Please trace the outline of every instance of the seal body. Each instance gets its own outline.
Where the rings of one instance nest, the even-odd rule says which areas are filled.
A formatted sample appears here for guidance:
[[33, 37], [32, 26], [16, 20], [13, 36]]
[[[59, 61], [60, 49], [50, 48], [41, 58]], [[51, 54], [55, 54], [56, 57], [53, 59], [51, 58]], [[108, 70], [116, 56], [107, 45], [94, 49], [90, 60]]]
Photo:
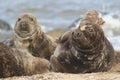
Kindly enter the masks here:
[[27, 51], [23, 49], [11, 48], [1, 43], [0, 44], [0, 77], [2, 78], [14, 76], [30, 75], [44, 73], [49, 72], [50, 63], [46, 59], [38, 58], [33, 56]]
[[16, 24], [14, 30], [15, 34], [14, 32], [14, 47], [18, 48], [22, 48], [26, 49], [33, 55], [37, 57], [41, 57], [43, 58], [50, 59], [51, 54], [53, 54], [53, 52], [56, 46], [56, 44], [53, 38], [45, 34], [42, 30], [40, 26], [37, 21], [36, 17], [31, 14], [24, 14], [20, 16], [16, 22]]
[[[98, 72], [102, 72], [110, 70], [111, 68], [114, 64], [115, 58], [114, 54], [114, 50], [111, 44], [107, 39], [105, 36], [103, 31], [101, 27], [101, 24], [99, 24], [102, 19], [96, 23], [97, 20], [91, 20], [91, 17], [90, 19], [85, 16], [85, 18], [83, 18], [80, 24], [79, 28], [67, 32], [60, 37], [59, 40], [57, 47], [54, 53], [51, 57], [51, 61], [52, 69], [55, 71], [60, 72], [77, 73], [83, 73]], [[99, 18], [94, 18], [97, 19]]]

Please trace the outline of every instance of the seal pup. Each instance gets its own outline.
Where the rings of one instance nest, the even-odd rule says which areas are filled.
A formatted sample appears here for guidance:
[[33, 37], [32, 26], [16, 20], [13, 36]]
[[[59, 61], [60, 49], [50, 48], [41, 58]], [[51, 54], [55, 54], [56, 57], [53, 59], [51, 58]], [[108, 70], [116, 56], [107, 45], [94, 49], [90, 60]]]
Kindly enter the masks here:
[[[97, 18], [91, 18], [95, 16], [94, 15], [92, 16], [91, 14], [96, 13], [96, 11], [89, 11], [83, 18], [80, 23], [80, 25], [77, 29], [69, 31], [62, 35], [59, 39], [59, 41], [55, 51], [53, 55], [52, 55], [50, 60], [53, 71], [59, 72], [76, 73], [85, 73], [98, 72], [102, 72], [110, 70], [111, 68], [114, 64], [115, 58], [114, 53], [114, 49], [111, 44], [105, 36], [103, 31], [102, 29], [102, 25], [104, 22], [103, 20], [96, 17]], [[91, 16], [90, 18], [88, 14], [90, 14]]]
[[36, 17], [31, 14], [24, 14], [20, 16], [16, 22], [16, 24], [14, 28], [14, 47], [19, 48], [24, 48], [28, 50], [31, 54], [37, 57], [40, 57], [45, 58], [49, 60], [51, 55], [54, 53], [54, 50], [56, 46], [55, 40], [51, 37], [45, 34], [42, 30], [38, 22]]
[[49, 72], [50, 65], [49, 61], [45, 59], [32, 56], [26, 49], [22, 49], [12, 48], [2, 43], [0, 43], [0, 78], [10, 77], [15, 76], [29, 75], [38, 74]]

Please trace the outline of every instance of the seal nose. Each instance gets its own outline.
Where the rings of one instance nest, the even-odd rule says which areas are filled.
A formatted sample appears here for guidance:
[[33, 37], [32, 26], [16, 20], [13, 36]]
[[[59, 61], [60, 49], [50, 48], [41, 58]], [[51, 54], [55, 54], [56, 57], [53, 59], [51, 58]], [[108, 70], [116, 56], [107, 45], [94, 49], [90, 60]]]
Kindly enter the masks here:
[[22, 21], [19, 23], [23, 26], [26, 25], [26, 21]]
[[21, 28], [21, 29], [25, 29], [27, 25], [27, 22], [26, 21], [22, 21], [20, 22]]
[[72, 32], [72, 36], [74, 36], [74, 38], [80, 37], [82, 34], [81, 32], [74, 32], [76, 31]]

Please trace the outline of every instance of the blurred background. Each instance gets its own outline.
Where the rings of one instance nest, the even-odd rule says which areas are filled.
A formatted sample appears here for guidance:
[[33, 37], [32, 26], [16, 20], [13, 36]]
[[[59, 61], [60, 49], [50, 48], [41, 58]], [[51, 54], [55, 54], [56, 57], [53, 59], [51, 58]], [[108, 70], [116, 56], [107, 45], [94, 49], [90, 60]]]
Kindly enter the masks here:
[[[102, 17], [106, 22], [103, 28], [105, 32], [105, 34], [112, 43], [113, 44], [115, 49], [120, 50], [120, 14], [120, 0], [0, 0], [0, 20], [5, 22], [0, 23], [0, 41], [5, 41], [3, 40], [11, 38], [13, 31], [14, 26], [18, 16], [24, 13], [31, 13], [37, 17], [39, 21], [39, 22], [42, 26], [43, 30], [46, 32], [50, 31], [54, 29], [64, 29], [69, 28], [76, 27], [77, 24], [82, 16], [88, 11], [94, 9], [98, 11]], [[6, 29], [3, 24], [6, 24], [4, 25], [8, 27]], [[9, 27], [10, 25], [10, 29]], [[5, 23], [6, 22], [8, 23]], [[4, 27], [1, 27], [2, 26]]]

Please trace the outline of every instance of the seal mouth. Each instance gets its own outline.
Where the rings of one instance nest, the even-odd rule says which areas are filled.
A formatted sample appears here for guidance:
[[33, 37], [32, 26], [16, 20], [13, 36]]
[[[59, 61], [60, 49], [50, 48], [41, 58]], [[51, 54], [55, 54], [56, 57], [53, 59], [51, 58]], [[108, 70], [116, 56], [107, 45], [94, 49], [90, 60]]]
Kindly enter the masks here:
[[22, 32], [23, 33], [29, 33], [31, 31], [31, 27], [26, 21], [22, 21], [22, 23], [21, 21], [18, 27], [18, 30]]
[[24, 38], [30, 37], [38, 31], [30, 31], [32, 32], [24, 31], [19, 31], [21, 32], [18, 31], [16, 32], [15, 32], [19, 37]]
[[15, 32], [19, 37], [24, 38], [32, 36], [36, 31], [37, 30], [35, 30], [33, 25], [29, 25], [26, 21], [25, 23], [21, 22], [15, 27]]
[[32, 27], [34, 26], [29, 25], [25, 24], [27, 25], [20, 25], [16, 26], [15, 31], [15, 32], [19, 37], [23, 38], [30, 37], [35, 33], [38, 31]]
[[27, 31], [20, 31], [25, 34], [30, 33]]
[[21, 28], [21, 25], [20, 28], [18, 31], [22, 33], [20, 34], [27, 34], [31, 32], [31, 31], [28, 26], [28, 28]]
[[36, 31], [30, 31], [32, 32], [25, 30], [18, 30], [14, 32], [21, 37], [25, 38], [26, 37], [30, 36]]

